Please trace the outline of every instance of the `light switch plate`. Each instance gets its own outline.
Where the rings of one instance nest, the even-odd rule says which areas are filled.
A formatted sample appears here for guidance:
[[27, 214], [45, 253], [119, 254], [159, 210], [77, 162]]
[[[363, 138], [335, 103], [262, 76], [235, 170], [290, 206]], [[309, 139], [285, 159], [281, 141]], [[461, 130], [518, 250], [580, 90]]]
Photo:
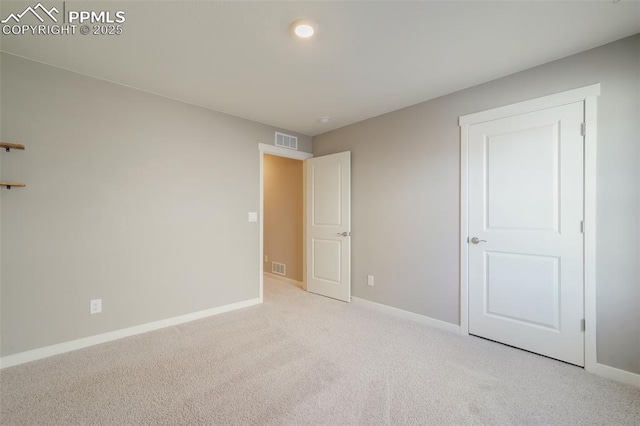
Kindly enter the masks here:
[[257, 212], [248, 212], [248, 221], [251, 222], [257, 222], [258, 220], [258, 216]]

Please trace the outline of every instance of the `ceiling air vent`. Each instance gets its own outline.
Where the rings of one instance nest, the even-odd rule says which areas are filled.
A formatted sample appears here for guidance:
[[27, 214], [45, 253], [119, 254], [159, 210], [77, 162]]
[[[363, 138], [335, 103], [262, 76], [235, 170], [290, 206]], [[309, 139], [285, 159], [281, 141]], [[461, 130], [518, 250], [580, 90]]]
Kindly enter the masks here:
[[275, 136], [275, 145], [281, 147], [296, 150], [298, 149], [298, 141], [297, 137], [277, 132], [276, 131]]

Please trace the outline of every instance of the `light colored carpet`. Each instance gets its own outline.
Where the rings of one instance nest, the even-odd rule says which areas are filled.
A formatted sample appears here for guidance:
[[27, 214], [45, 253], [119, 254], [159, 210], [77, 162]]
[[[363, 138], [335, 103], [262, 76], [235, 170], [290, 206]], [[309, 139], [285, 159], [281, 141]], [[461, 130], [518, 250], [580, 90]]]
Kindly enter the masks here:
[[32, 424], [203, 424], [290, 425], [315, 424], [341, 425], [410, 424], [626, 424], [640, 425], [640, 390], [586, 373], [583, 369], [474, 337], [465, 338], [381, 313], [362, 305], [347, 304], [307, 293], [294, 286], [267, 278], [263, 305], [133, 337], [2, 370], [0, 376], [2, 425]]

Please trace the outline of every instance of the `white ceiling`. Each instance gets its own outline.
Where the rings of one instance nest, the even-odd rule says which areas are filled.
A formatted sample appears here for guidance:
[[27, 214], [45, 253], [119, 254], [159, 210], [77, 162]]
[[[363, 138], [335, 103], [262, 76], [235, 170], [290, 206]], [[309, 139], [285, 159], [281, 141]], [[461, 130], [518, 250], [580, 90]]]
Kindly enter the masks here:
[[[582, 51], [640, 32], [640, 2], [626, 0], [616, 3], [609, 0], [559, 2], [537, 1], [346, 2], [198, 2], [190, 1], [168, 2], [66, 2], [66, 9], [124, 10], [127, 18], [121, 36], [1, 36], [0, 49], [10, 53], [304, 134], [313, 135], [462, 89]], [[307, 41], [291, 36], [290, 23], [299, 18], [311, 20], [316, 26], [316, 35]], [[27, 3], [1, 2], [1, 17], [36, 4], [35, 0]], [[331, 116], [329, 124], [320, 124], [321, 116]], [[63, 2], [44, 1], [45, 6], [59, 5]]]

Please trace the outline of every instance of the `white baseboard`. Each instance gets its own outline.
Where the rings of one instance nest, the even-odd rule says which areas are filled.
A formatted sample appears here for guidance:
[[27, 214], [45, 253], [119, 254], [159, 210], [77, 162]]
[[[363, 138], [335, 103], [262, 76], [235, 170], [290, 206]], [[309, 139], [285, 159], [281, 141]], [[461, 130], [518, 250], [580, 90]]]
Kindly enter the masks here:
[[6, 356], [0, 358], [0, 369], [17, 365], [60, 354], [115, 340], [148, 332], [228, 312], [256, 305], [260, 303], [260, 299], [256, 298], [196, 312], [127, 328], [53, 345]]
[[264, 272], [264, 275], [270, 278], [290, 283], [297, 286], [301, 288], [305, 288], [303, 286], [303, 282], [295, 280], [282, 276], [266, 272]]
[[436, 328], [451, 332], [457, 334], [461, 334], [461, 329], [459, 325], [454, 324], [439, 320], [429, 317], [390, 306], [355, 297], [352, 297], [352, 302], [373, 308], [379, 311], [383, 312], [402, 318], [410, 320]]
[[[88, 337], [1, 357], [0, 358], [0, 369], [9, 367], [64, 353], [123, 338], [140, 334], [240, 309], [260, 304], [259, 298], [244, 301], [205, 310], [144, 324]], [[399, 317], [457, 334], [461, 333], [460, 326], [386, 305], [381, 304], [352, 296], [353, 302]], [[640, 374], [630, 372], [598, 363], [593, 373], [612, 380], [640, 388]], [[263, 273], [268, 277], [291, 283], [298, 286], [302, 286], [302, 282], [268, 273]]]
[[[371, 307], [379, 311], [388, 313], [397, 317], [415, 321], [419, 323], [448, 331], [456, 334], [460, 334], [461, 330], [460, 326], [425, 316], [400, 309], [359, 298], [352, 297], [352, 301], [358, 304]], [[640, 387], [640, 374], [638, 374], [597, 363], [592, 373], [596, 374], [615, 381], [638, 387]]]
[[615, 381], [623, 383], [637, 387], [640, 387], [640, 374], [634, 373], [598, 363], [593, 373]]

